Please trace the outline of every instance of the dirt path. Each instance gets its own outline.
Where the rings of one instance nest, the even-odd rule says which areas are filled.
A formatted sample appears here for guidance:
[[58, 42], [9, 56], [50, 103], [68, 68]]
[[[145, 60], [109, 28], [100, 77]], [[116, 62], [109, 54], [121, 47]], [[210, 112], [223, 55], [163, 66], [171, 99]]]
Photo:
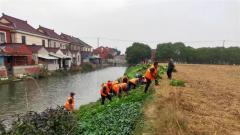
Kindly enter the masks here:
[[238, 66], [192, 65], [176, 65], [178, 72], [173, 75], [175, 79], [178, 79], [186, 81], [186, 87], [173, 87], [169, 85], [169, 80], [167, 80], [165, 75], [161, 82], [160, 86], [156, 87], [156, 93], [153, 100], [144, 108], [146, 125], [143, 130], [144, 134], [166, 134], [170, 135], [179, 134], [210, 135], [240, 135], [240, 67]]

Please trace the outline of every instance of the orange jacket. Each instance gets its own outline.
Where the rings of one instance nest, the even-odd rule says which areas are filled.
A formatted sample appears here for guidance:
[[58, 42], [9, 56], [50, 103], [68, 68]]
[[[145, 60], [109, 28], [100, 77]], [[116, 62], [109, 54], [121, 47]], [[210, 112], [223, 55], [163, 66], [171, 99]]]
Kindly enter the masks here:
[[155, 70], [154, 69], [154, 74], [157, 75], [158, 70], [158, 66], [156, 69], [153, 64], [150, 68], [154, 68]]
[[102, 96], [106, 97], [109, 93], [109, 91], [108, 93], [106, 89], [105, 93], [101, 87], [100, 92], [101, 96]]
[[139, 79], [137, 78], [132, 78], [134, 79], [131, 79], [128, 81], [136, 85]]
[[71, 98], [72, 100], [72, 104], [74, 107], [75, 103], [74, 98], [70, 96], [69, 96], [67, 100], [67, 103]]
[[112, 89], [114, 92], [114, 93], [118, 95], [119, 93], [120, 88], [119, 84], [113, 84]]
[[119, 84], [121, 89], [124, 91], [128, 90], [127, 89], [127, 83], [121, 83]]
[[145, 78], [149, 79], [150, 80], [154, 80], [155, 79], [154, 74], [153, 75], [150, 71], [150, 69], [149, 67], [145, 73]]
[[110, 89], [107, 84], [108, 83], [104, 83], [102, 86], [103, 88], [105, 85], [107, 89], [106, 90], [107, 93], [110, 93]]
[[[75, 110], [74, 109], [74, 102], [71, 104], [70, 105], [69, 100], [67, 100], [64, 106], [66, 110], [71, 111]], [[75, 100], [71, 100], [73, 101]]]

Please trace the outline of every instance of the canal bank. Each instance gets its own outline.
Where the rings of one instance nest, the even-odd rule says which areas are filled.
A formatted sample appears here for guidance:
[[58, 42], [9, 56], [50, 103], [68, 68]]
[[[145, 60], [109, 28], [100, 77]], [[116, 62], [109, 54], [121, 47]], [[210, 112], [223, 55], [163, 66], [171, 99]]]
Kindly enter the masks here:
[[[141, 126], [142, 108], [148, 99], [151, 100], [152, 95], [155, 90], [152, 90], [146, 94], [143, 91], [143, 86], [140, 86], [135, 89], [130, 91], [129, 96], [125, 95], [121, 98], [113, 98], [112, 102], [107, 102], [106, 105], [102, 106], [99, 101], [95, 102], [85, 105], [81, 106], [79, 110], [73, 113], [75, 115], [68, 116], [70, 115], [65, 115], [58, 118], [49, 118], [52, 119], [57, 119], [58, 124], [53, 121], [56, 125], [53, 127], [57, 126], [62, 125], [68, 132], [56, 130], [55, 133], [60, 134], [78, 135], [79, 134], [120, 134], [118, 133], [125, 134], [133, 134], [136, 126]], [[126, 71], [126, 74], [131, 77], [138, 73], [144, 73], [147, 68], [148, 67], [139, 65], [138, 67], [130, 68]], [[42, 132], [38, 126], [37, 131], [31, 131], [25, 128], [28, 132], [35, 133]], [[71, 127], [66, 126], [66, 121], [62, 117], [66, 117]], [[112, 79], [106, 79], [109, 80], [115, 80], [116, 78]], [[23, 131], [22, 128], [18, 129]], [[53, 130], [52, 127], [49, 129]], [[48, 131], [45, 132], [48, 133]], [[42, 116], [37, 116], [40, 117]]]

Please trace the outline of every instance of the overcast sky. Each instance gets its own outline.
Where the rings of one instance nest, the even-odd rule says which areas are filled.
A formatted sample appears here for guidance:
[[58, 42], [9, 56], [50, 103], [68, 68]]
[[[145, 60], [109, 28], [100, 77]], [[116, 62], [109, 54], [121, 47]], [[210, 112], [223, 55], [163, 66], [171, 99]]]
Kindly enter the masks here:
[[[156, 43], [182, 41], [189, 45], [194, 47], [211, 46], [222, 46], [222, 40], [235, 41], [233, 42], [225, 42], [225, 46], [233, 46], [240, 45], [240, 37], [240, 0], [0, 0], [0, 12], [25, 20], [30, 24], [36, 28], [40, 25], [46, 27], [53, 29], [60, 34], [61, 32], [78, 37], [88, 43], [95, 47], [97, 46], [97, 37], [100, 37], [100, 45], [114, 47], [124, 51], [126, 47], [131, 45], [132, 41], [148, 43], [152, 48], [156, 48]], [[213, 42], [191, 42], [193, 41], [215, 41]]]

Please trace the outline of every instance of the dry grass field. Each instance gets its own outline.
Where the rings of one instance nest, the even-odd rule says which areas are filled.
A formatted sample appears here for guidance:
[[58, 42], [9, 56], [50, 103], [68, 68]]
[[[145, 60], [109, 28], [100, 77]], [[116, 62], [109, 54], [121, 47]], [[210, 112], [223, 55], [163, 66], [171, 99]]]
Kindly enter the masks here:
[[145, 124], [142, 133], [146, 135], [158, 134], [165, 135], [240, 135], [240, 66], [207, 65], [176, 65], [177, 72], [172, 75], [174, 79], [184, 80], [186, 83], [186, 87], [175, 87], [169, 85], [169, 80], [164, 76], [159, 86], [156, 87], [156, 93], [154, 96], [153, 100], [146, 104], [144, 110], [144, 116]]

